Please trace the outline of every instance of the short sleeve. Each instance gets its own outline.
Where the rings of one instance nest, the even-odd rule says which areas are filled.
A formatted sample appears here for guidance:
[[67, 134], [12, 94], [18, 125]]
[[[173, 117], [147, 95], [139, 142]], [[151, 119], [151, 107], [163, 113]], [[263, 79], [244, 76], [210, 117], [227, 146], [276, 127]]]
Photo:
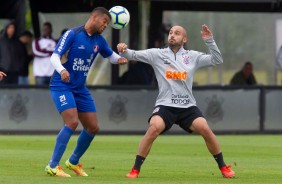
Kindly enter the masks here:
[[54, 51], [54, 53], [58, 54], [62, 56], [70, 47], [72, 42], [73, 42], [75, 35], [73, 31], [71, 30], [67, 30], [69, 31], [66, 31], [60, 39]]
[[109, 46], [105, 39], [101, 36], [100, 43], [101, 50], [98, 52], [105, 58], [106, 58], [112, 55], [113, 51]]

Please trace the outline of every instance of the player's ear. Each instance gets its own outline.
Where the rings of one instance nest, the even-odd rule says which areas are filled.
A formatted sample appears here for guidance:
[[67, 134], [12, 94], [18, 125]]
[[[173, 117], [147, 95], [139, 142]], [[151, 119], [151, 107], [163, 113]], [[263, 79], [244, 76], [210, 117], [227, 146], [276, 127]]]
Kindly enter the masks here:
[[91, 14], [92, 21], [93, 20], [95, 20], [98, 16], [98, 14], [94, 12], [94, 13]]
[[183, 38], [183, 43], [187, 43], [188, 42], [188, 38], [186, 37]]

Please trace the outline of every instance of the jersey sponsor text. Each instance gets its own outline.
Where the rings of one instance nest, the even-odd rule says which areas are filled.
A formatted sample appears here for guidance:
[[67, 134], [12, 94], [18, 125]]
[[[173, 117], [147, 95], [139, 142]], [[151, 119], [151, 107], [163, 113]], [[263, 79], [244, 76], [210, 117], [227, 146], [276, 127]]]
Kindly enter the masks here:
[[76, 71], [89, 71], [90, 67], [89, 62], [87, 62], [85, 66], [84, 62], [85, 63], [83, 59], [79, 58], [75, 58], [74, 61], [73, 66], [73, 70]]
[[185, 70], [184, 72], [178, 71], [171, 71], [167, 70], [166, 73], [166, 79], [177, 80], [186, 80], [187, 78], [187, 73]]
[[62, 50], [67, 37], [70, 31], [70, 30], [66, 32], [63, 36], [62, 40], [58, 49], [59, 52], [63, 51]]
[[176, 104], [187, 104], [191, 103], [191, 100], [189, 99], [189, 95], [183, 95], [179, 94], [175, 95], [177, 94], [172, 94], [171, 97], [171, 103]]

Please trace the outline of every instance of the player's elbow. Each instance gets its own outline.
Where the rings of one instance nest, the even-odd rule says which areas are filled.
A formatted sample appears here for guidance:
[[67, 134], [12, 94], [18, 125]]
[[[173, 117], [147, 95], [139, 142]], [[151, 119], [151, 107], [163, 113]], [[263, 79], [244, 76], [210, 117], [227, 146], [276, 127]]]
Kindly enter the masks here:
[[212, 63], [217, 64], [215, 65], [219, 64], [222, 64], [223, 62], [223, 61], [222, 57], [216, 57], [212, 58]]

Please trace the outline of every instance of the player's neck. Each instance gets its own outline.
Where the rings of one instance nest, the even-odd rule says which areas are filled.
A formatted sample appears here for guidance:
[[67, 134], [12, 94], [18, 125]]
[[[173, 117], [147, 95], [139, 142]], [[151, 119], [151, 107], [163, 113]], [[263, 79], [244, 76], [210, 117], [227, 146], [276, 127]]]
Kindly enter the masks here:
[[87, 34], [90, 36], [96, 33], [97, 31], [92, 28], [91, 25], [90, 20], [88, 20], [85, 25], [84, 27]]
[[173, 46], [171, 45], [169, 46], [170, 48], [173, 52], [173, 53], [177, 53], [179, 51], [182, 46]]
[[92, 35], [96, 32], [93, 30], [89, 27], [88, 28], [85, 24], [85, 28], [84, 26], [86, 33], [90, 36]]

